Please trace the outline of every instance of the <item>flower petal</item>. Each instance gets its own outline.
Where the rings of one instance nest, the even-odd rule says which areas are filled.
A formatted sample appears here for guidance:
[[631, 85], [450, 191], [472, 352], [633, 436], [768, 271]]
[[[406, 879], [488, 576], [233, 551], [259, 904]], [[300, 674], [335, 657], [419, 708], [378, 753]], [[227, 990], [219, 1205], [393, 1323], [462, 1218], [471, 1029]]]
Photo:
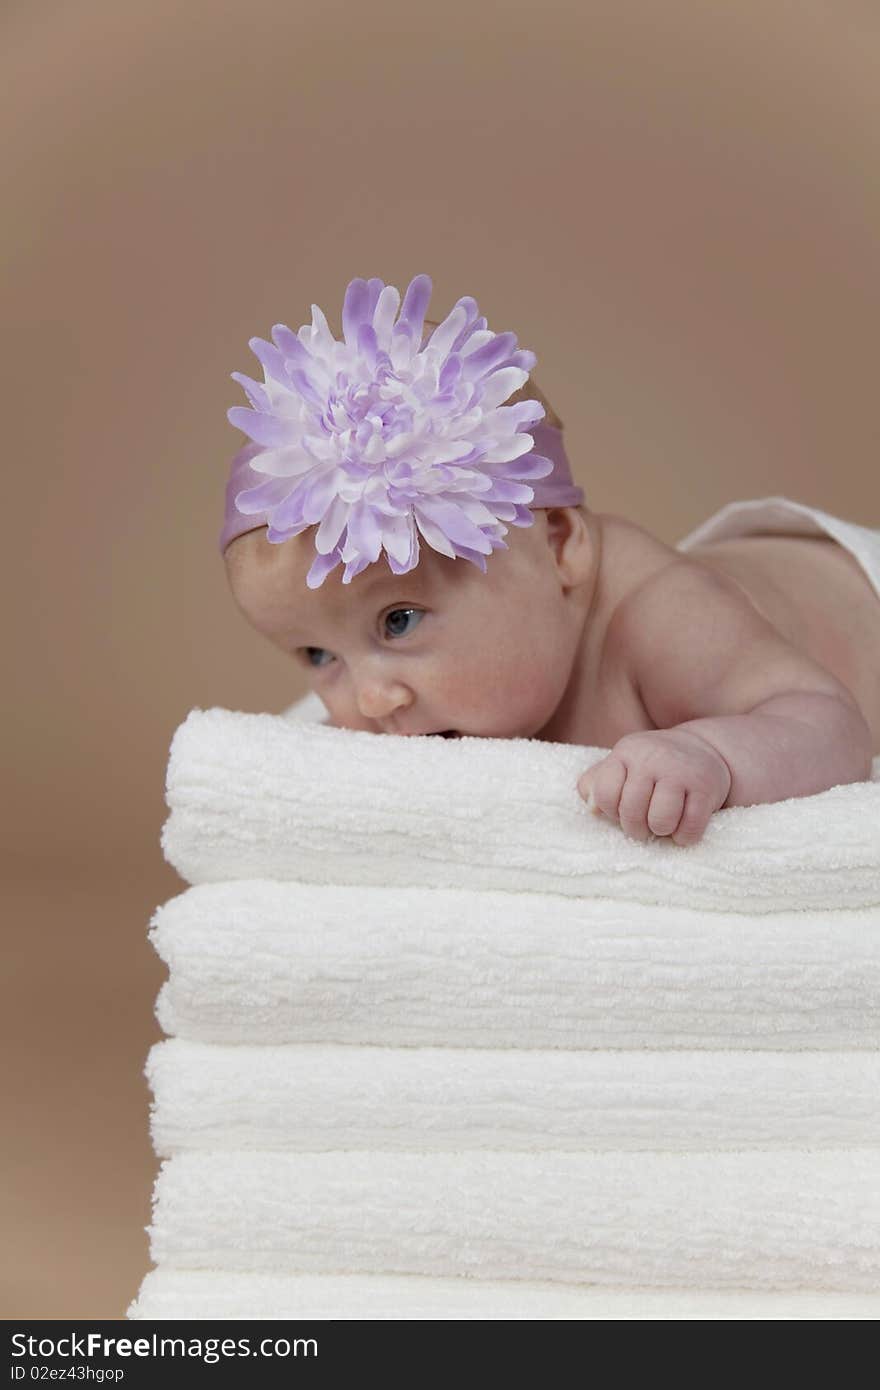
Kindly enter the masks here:
[[537, 358], [534, 352], [529, 350], [519, 350], [511, 357], [510, 364], [526, 371], [527, 373], [533, 370], [537, 362]]
[[551, 460], [534, 452], [515, 461], [513, 466], [507, 465], [508, 476], [514, 477], [518, 480], [531, 479], [536, 479], [547, 476], [553, 472], [554, 466]]
[[287, 370], [287, 381], [298, 391], [302, 398], [318, 412], [323, 412], [327, 405], [326, 394], [321, 392], [313, 380], [310, 373], [300, 366], [289, 366]]
[[[474, 325], [471, 333], [467, 339], [457, 350], [460, 356], [465, 359], [481, 348], [485, 344], [492, 341], [496, 335], [485, 327], [485, 320], [478, 321]], [[476, 326], [482, 321], [482, 327]]]
[[319, 468], [301, 485], [303, 490], [302, 517], [310, 523], [322, 522], [326, 513], [334, 498], [338, 495], [339, 479], [339, 470], [332, 468]]
[[348, 584], [360, 573], [367, 567], [370, 562], [367, 557], [359, 557], [349, 562], [346, 566], [342, 579], [343, 584]]
[[328, 434], [321, 434], [307, 433], [302, 436], [300, 443], [302, 448], [314, 461], [325, 462], [336, 460], [338, 456], [337, 449], [334, 439]]
[[515, 334], [509, 332], [493, 335], [490, 340], [470, 354], [464, 360], [464, 374], [470, 378], [480, 375], [486, 375], [505, 364], [516, 347], [517, 340]]
[[480, 530], [468, 520], [463, 511], [454, 503], [447, 499], [424, 497], [413, 503], [417, 525], [425, 517], [439, 527], [451, 542], [467, 546], [483, 553], [490, 553], [491, 545]]
[[408, 573], [418, 565], [419, 552], [420, 553], [417, 545], [412, 555], [407, 561], [402, 563], [397, 561], [390, 555], [387, 558], [389, 569], [396, 575], [402, 575]]
[[382, 521], [382, 542], [388, 555], [400, 564], [407, 564], [412, 556], [415, 526], [411, 515], [396, 515], [389, 517], [384, 517]]
[[272, 478], [265, 482], [237, 493], [234, 500], [237, 510], [246, 515], [253, 515], [269, 511], [283, 500], [289, 490], [289, 485], [284, 479]]
[[479, 402], [485, 412], [501, 404], [514, 392], [524, 385], [528, 378], [528, 373], [514, 367], [505, 367], [496, 371], [484, 380]]
[[432, 281], [427, 274], [422, 273], [417, 275], [412, 279], [405, 292], [397, 326], [409, 326], [411, 341], [421, 343], [425, 315], [429, 305], [432, 292]]
[[456, 498], [458, 504], [471, 522], [480, 527], [493, 526], [498, 520], [493, 506], [492, 510], [476, 499], [466, 497]]
[[304, 529], [312, 523], [303, 515], [304, 490], [302, 486], [297, 486], [284, 497], [275, 507], [271, 515], [271, 526], [274, 531], [280, 533], [293, 533], [297, 529]]
[[264, 412], [270, 410], [270, 400], [264, 385], [259, 383], [239, 372], [232, 372], [231, 378], [241, 385], [254, 409]]
[[346, 551], [342, 554], [357, 552], [366, 556], [370, 563], [378, 558], [382, 545], [382, 540], [379, 520], [368, 505], [360, 502], [351, 507], [348, 523]]
[[457, 547], [457, 556], [474, 564], [481, 570], [483, 574], [487, 574], [487, 568], [485, 556], [481, 553], [472, 550], [465, 547]]
[[375, 311], [380, 295], [384, 287], [384, 282], [378, 277], [373, 277], [367, 282], [369, 291], [367, 320], [372, 324]]
[[464, 308], [466, 315], [466, 323], [450, 350], [450, 354], [457, 354], [460, 348], [473, 331], [479, 312], [476, 300], [470, 296], [461, 296], [453, 308]]
[[491, 491], [482, 497], [483, 502], [491, 506], [496, 500], [500, 501], [518, 503], [530, 503], [534, 497], [534, 489], [526, 483], [522, 483], [506, 478], [496, 478]]
[[473, 455], [475, 449], [471, 440], [451, 440], [447, 442], [438, 443], [432, 451], [431, 463], [435, 466], [449, 464], [469, 458]]
[[290, 479], [297, 478], [314, 467], [315, 460], [298, 443], [278, 449], [265, 449], [256, 454], [251, 463], [253, 471], [269, 476]]
[[[336, 341], [330, 329], [325, 316], [319, 306], [311, 304], [312, 322], [311, 329], [305, 326], [305, 333], [309, 336], [312, 354], [325, 358], [331, 357], [335, 351]], [[304, 332], [301, 328], [300, 333]]]
[[311, 360], [311, 354], [287, 325], [277, 324], [271, 330], [273, 340], [281, 353], [286, 360], [304, 366]]
[[462, 363], [460, 358], [456, 353], [448, 356], [441, 370], [438, 383], [439, 391], [444, 392], [450, 391], [462, 375]]
[[350, 507], [337, 495], [331, 503], [321, 522], [315, 537], [315, 545], [318, 552], [324, 554], [330, 553], [336, 546], [347, 523]]
[[337, 547], [332, 552], [325, 554], [318, 554], [312, 564], [306, 577], [306, 584], [311, 590], [320, 587], [326, 575], [336, 568], [341, 561], [341, 554]]
[[298, 427], [296, 422], [243, 407], [232, 407], [227, 412], [227, 418], [232, 425], [241, 430], [256, 442], [271, 447], [280, 447], [296, 442]]
[[524, 400], [508, 406], [504, 405], [497, 407], [494, 418], [517, 430], [523, 427], [528, 430], [529, 426], [538, 423], [544, 418], [546, 413], [545, 408], [538, 400]]
[[359, 325], [357, 332], [357, 346], [358, 352], [370, 368], [374, 366], [378, 352], [378, 341], [371, 323], [365, 322]]
[[501, 438], [493, 442], [485, 455], [485, 464], [489, 464], [502, 462], [509, 463], [529, 453], [534, 448], [534, 441], [531, 435], [524, 433], [518, 433], [505, 439]]
[[268, 528], [266, 532], [266, 539], [273, 544], [280, 544], [300, 534], [304, 531], [309, 529], [309, 523], [303, 521], [280, 530], [274, 527], [270, 519], [268, 524]]
[[368, 284], [364, 279], [357, 277], [349, 282], [345, 292], [342, 313], [343, 337], [348, 348], [356, 348], [358, 330], [361, 324], [367, 322], [369, 313], [371, 294]]
[[434, 330], [424, 348], [431, 349], [443, 358], [447, 356], [466, 323], [466, 311], [461, 307], [456, 307], [447, 316]]
[[390, 346], [392, 326], [400, 303], [400, 293], [394, 286], [386, 285], [380, 293], [373, 315], [373, 325], [380, 347], [387, 352]]
[[435, 550], [451, 558], [456, 558], [456, 551], [442, 529], [428, 518], [423, 510], [416, 518], [419, 530], [428, 544]]
[[[407, 369], [414, 351], [415, 339], [412, 330], [408, 324], [399, 321], [394, 326], [391, 333], [390, 355], [392, 366], [395, 372], [400, 373]], [[400, 392], [405, 396], [405, 388]]]

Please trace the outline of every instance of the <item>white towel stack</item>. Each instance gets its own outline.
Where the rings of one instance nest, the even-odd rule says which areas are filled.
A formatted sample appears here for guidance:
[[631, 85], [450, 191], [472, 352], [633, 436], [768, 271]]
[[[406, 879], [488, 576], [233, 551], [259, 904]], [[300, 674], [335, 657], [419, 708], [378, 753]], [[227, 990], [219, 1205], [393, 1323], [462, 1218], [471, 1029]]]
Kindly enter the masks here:
[[171, 743], [163, 850], [190, 887], [156, 912], [150, 937], [170, 971], [156, 1010], [167, 1035], [148, 1057], [154, 1145], [162, 1158], [151, 1231], [153, 1261], [129, 1318], [710, 1319], [877, 1318], [880, 1306], [880, 758], [871, 782], [834, 788], [818, 796], [716, 813], [698, 846], [635, 842], [590, 814], [575, 790], [578, 775], [604, 751], [520, 740], [393, 738], [322, 727], [320, 703], [307, 698], [281, 716], [193, 710]]

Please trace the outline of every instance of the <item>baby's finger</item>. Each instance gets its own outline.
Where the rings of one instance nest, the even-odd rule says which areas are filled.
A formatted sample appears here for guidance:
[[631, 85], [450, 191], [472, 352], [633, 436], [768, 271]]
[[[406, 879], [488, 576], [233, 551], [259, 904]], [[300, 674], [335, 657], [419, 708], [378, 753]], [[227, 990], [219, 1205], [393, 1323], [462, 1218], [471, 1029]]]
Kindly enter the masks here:
[[577, 789], [580, 795], [594, 815], [602, 814], [595, 803], [595, 782], [607, 758], [600, 759], [580, 775], [577, 784]]
[[669, 836], [674, 834], [681, 820], [686, 798], [686, 789], [667, 778], [656, 782], [647, 813], [647, 824], [652, 833], [659, 836]]
[[619, 799], [618, 815], [621, 829], [632, 838], [643, 841], [649, 838], [649, 828], [647, 822], [647, 813], [654, 788], [654, 777], [631, 769], [628, 774]]
[[593, 775], [589, 785], [589, 796], [588, 803], [595, 814], [604, 814], [613, 819], [617, 819], [617, 810], [621, 792], [626, 778], [626, 766], [618, 759], [610, 755], [590, 771]]
[[592, 799], [592, 784], [595, 779], [597, 764], [581, 774], [577, 782], [577, 791], [584, 801], [589, 805]]
[[681, 846], [689, 846], [699, 842], [711, 816], [710, 804], [705, 797], [691, 791], [687, 793], [684, 807], [679, 824], [672, 837], [674, 842]]

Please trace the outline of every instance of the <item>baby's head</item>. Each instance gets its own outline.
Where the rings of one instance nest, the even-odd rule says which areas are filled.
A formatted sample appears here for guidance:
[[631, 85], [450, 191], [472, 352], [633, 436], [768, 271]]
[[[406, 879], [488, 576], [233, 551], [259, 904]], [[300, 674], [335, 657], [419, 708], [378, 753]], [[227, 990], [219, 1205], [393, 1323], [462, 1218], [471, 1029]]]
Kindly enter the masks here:
[[581, 508], [537, 509], [533, 527], [509, 529], [507, 550], [497, 550], [488, 558], [485, 576], [473, 563], [445, 556], [422, 544], [417, 566], [403, 576], [394, 576], [383, 562], [374, 563], [345, 586], [337, 568], [314, 590], [304, 580], [314, 556], [313, 528], [279, 544], [268, 543], [264, 527], [236, 538], [225, 551], [227, 574], [235, 601], [251, 625], [295, 659], [339, 727], [409, 735], [450, 731], [484, 737], [534, 737], [548, 723], [567, 691], [594, 591], [598, 566], [596, 532], [591, 515]]
[[[532, 507], [532, 526], [508, 526], [503, 545], [486, 557], [486, 573], [465, 558], [445, 556], [421, 539], [417, 564], [404, 575], [393, 574], [383, 554], [345, 584], [341, 566], [329, 572], [318, 587], [308, 587], [305, 579], [316, 556], [315, 525], [278, 543], [268, 541], [265, 524], [235, 536], [223, 551], [232, 596], [247, 620], [276, 646], [290, 654], [326, 706], [334, 726], [405, 735], [451, 732], [482, 737], [536, 737], [566, 698], [599, 580], [600, 527], [584, 505]], [[546, 411], [542, 424], [561, 431], [562, 423], [532, 378], [505, 403], [538, 399]]]

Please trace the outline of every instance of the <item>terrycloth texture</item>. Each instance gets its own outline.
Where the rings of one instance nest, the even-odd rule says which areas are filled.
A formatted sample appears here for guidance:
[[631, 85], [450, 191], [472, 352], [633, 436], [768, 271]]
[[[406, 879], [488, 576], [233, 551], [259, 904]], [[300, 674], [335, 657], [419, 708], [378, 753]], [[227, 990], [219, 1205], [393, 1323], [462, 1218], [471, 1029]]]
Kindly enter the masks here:
[[194, 1041], [240, 1043], [340, 1043], [504, 1048], [661, 1048], [844, 1049], [880, 1047], [880, 908], [748, 916], [539, 894], [344, 887], [246, 881], [200, 885], [185, 891], [156, 911], [151, 940], [171, 971], [156, 1008], [164, 1032]]
[[170, 969], [157, 1014], [173, 1038], [150, 1053], [155, 1145], [167, 1157], [156, 1185], [151, 1248], [159, 1269], [147, 1276], [130, 1318], [867, 1319], [880, 1314], [880, 828], [880, 758], [871, 782], [769, 807], [737, 808], [714, 817], [702, 845], [684, 851], [665, 840], [639, 846], [590, 816], [574, 789], [578, 773], [602, 752], [527, 741], [392, 739], [320, 727], [324, 707], [312, 696], [278, 717], [194, 710], [172, 744], [165, 849], [184, 877], [200, 881], [156, 912], [151, 938]]
[[708, 1293], [700, 1291], [607, 1291], [587, 1287], [519, 1281], [505, 1282], [381, 1275], [276, 1275], [163, 1270], [149, 1272], [127, 1315], [132, 1320], [397, 1320], [872, 1320], [880, 1317], [880, 1295], [825, 1293]]
[[247, 1150], [309, 1152], [344, 1150], [666, 1151], [880, 1146], [880, 1052], [819, 1053], [595, 1052], [317, 1046], [240, 1047], [170, 1040], [153, 1046], [146, 1069], [154, 1096], [151, 1130], [156, 1152], [163, 1157], [186, 1151]]
[[624, 1287], [796, 1290], [804, 1288], [876, 1293], [880, 1287], [880, 1149], [671, 1154], [515, 1153], [409, 1153], [352, 1151], [314, 1154], [185, 1153], [164, 1161], [157, 1181], [150, 1238], [153, 1260], [169, 1268], [316, 1273], [394, 1273], [558, 1281]]
[[162, 831], [165, 856], [190, 884], [243, 879], [297, 880], [311, 883], [475, 888], [527, 892], [750, 913], [872, 906], [880, 904], [880, 757], [874, 761], [873, 781], [839, 786], [814, 796], [717, 812], [699, 844], [683, 849], [664, 836], [643, 843], [628, 839], [617, 826], [592, 816], [576, 789], [577, 777], [606, 751], [530, 740], [398, 738], [216, 708], [191, 711], [172, 740], [167, 782], [170, 815]]

